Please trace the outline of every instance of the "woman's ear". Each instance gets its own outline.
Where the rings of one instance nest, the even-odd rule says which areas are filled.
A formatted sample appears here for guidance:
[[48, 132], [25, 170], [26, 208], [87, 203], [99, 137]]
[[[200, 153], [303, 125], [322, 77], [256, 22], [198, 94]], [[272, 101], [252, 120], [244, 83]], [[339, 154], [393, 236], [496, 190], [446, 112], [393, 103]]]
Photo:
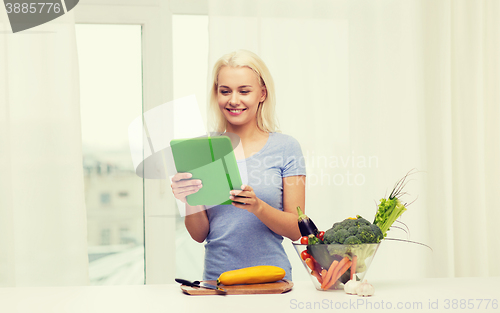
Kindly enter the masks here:
[[264, 101], [267, 97], [267, 90], [265, 86], [263, 87], [262, 88], [262, 95], [260, 99], [260, 102], [264, 102]]

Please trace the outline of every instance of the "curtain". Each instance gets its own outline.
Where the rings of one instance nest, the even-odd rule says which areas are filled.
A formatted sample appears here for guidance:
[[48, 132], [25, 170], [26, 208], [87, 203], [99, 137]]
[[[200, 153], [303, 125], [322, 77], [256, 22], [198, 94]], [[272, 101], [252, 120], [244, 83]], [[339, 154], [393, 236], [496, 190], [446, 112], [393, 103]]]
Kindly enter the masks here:
[[88, 285], [88, 266], [81, 141], [78, 69], [73, 11], [35, 28], [12, 34], [6, 15], [2, 9], [0, 36], [0, 286], [45, 286]]
[[[430, 246], [432, 250], [417, 244], [386, 240], [381, 245], [366, 278], [402, 278], [478, 276], [500, 275], [500, 247], [494, 243], [496, 222], [500, 214], [499, 206], [494, 197], [500, 185], [500, 87], [500, 2], [493, 0], [411, 0], [407, 1], [387, 0], [271, 1], [209, 0], [209, 77], [214, 63], [221, 55], [237, 49], [248, 49], [258, 54], [269, 68], [276, 84], [277, 112], [282, 132], [294, 136], [301, 144], [307, 165], [306, 212], [323, 231], [330, 228], [333, 223], [357, 215], [373, 220], [380, 199], [389, 195], [395, 182], [414, 169], [402, 199], [410, 205], [400, 219], [409, 229], [408, 234], [397, 228], [390, 229], [388, 237], [418, 242]], [[284, 241], [293, 269], [294, 279], [308, 279], [290, 242]]]

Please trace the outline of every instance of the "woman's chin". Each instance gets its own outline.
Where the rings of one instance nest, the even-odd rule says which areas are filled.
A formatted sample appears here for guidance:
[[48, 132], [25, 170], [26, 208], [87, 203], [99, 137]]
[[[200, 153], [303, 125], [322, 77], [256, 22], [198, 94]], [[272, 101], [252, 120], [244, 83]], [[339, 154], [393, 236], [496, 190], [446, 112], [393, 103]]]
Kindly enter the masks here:
[[228, 124], [232, 125], [233, 126], [240, 127], [249, 124], [249, 122], [248, 120], [244, 120], [236, 119], [232, 118], [234, 119], [227, 119]]
[[225, 114], [225, 117], [228, 122], [232, 124], [239, 124], [243, 123], [244, 124], [247, 120], [246, 116], [238, 115], [231, 115], [230, 113], [226, 113], [228, 114]]

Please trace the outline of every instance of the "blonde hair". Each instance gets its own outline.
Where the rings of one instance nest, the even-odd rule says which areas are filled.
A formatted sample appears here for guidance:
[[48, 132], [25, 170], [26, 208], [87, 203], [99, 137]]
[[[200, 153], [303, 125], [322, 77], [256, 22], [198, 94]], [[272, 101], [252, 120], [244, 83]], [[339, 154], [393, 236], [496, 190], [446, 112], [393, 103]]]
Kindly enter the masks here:
[[219, 108], [218, 103], [218, 76], [221, 69], [225, 66], [236, 68], [239, 67], [249, 67], [259, 78], [259, 83], [261, 87], [265, 87], [267, 94], [266, 98], [259, 106], [257, 113], [257, 125], [260, 130], [267, 132], [279, 132], [279, 127], [275, 112], [275, 92], [274, 83], [269, 70], [261, 58], [252, 52], [245, 50], [238, 50], [222, 56], [215, 64], [212, 73], [212, 85], [209, 97], [209, 122], [215, 132], [225, 132], [227, 125], [227, 120]]

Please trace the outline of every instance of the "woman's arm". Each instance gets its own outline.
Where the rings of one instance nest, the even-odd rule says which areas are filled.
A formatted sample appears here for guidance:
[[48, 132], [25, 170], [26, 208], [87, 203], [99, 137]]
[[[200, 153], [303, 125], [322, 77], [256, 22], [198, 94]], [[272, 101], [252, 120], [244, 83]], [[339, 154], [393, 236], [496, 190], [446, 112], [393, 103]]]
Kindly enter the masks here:
[[[305, 203], [305, 176], [300, 176], [292, 176], [283, 178], [283, 212], [277, 209], [272, 207], [257, 197], [250, 186], [244, 186], [243, 191], [238, 193], [238, 197], [230, 197], [247, 204], [241, 204], [233, 202], [234, 206], [247, 210], [254, 214], [267, 226], [273, 231], [280, 235], [288, 238], [293, 241], [298, 240], [301, 236], [298, 224], [298, 220], [297, 205], [304, 209]], [[232, 192], [236, 194], [238, 192]]]
[[205, 208], [203, 205], [194, 206], [190, 206], [190, 205], [186, 203], [186, 208], [185, 225], [187, 230], [193, 239], [201, 244], [205, 240], [208, 234], [209, 230], [209, 223]]
[[197, 179], [192, 179], [192, 173], [176, 173], [172, 178], [172, 183], [171, 187], [175, 198], [185, 203], [186, 207], [185, 225], [192, 238], [196, 241], [202, 243], [208, 235], [209, 228], [209, 224], [204, 205], [191, 206], [187, 203], [186, 196], [197, 192], [202, 186], [201, 181]]

